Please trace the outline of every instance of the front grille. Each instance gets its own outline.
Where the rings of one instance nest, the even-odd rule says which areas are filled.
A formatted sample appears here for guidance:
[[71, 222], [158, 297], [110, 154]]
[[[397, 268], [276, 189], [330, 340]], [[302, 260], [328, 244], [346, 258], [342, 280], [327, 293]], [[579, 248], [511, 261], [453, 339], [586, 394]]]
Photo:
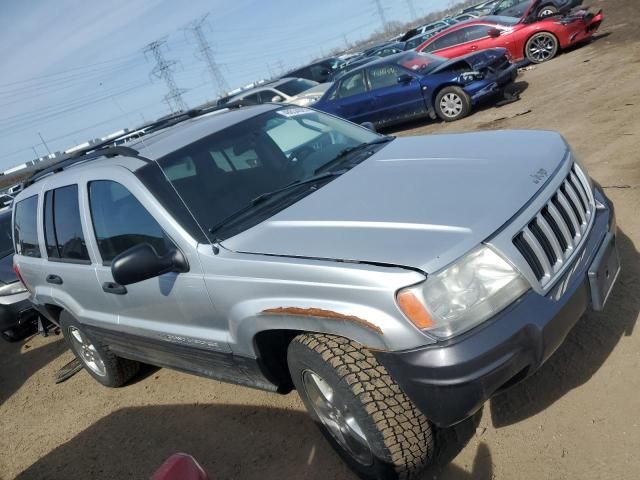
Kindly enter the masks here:
[[523, 257], [542, 287], [546, 286], [553, 282], [564, 266], [570, 261], [590, 227], [595, 208], [593, 196], [585, 175], [575, 163], [562, 183], [550, 199], [528, 224], [513, 238], [513, 244]]

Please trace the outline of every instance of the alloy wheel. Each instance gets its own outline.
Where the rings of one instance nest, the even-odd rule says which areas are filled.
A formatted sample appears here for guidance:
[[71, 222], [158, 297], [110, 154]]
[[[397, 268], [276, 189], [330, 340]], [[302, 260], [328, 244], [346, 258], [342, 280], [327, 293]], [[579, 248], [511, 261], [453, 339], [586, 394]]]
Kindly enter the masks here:
[[74, 349], [82, 361], [91, 371], [97, 375], [102, 376], [106, 376], [106, 369], [103, 361], [99, 353], [93, 344], [80, 330], [75, 327], [71, 326], [69, 330], [74, 347]]
[[554, 53], [556, 44], [554, 39], [548, 35], [540, 35], [533, 39], [530, 44], [528, 48], [529, 52], [531, 58], [538, 62], [543, 62], [550, 59]]
[[450, 118], [454, 118], [461, 114], [463, 110], [463, 103], [462, 98], [458, 95], [454, 93], [447, 93], [441, 98], [440, 103], [440, 109], [444, 115]]
[[339, 445], [345, 450], [357, 461], [363, 465], [371, 465], [373, 461], [373, 455], [371, 449], [362, 429], [349, 408], [337, 399], [334, 391], [331, 387], [322, 377], [312, 370], [305, 370], [302, 375], [305, 391], [314, 411]]

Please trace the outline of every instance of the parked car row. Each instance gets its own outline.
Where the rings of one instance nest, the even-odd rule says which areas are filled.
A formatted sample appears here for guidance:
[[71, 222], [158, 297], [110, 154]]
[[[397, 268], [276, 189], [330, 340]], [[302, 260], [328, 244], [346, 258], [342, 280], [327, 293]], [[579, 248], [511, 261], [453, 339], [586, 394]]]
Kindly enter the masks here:
[[[517, 75], [516, 66], [522, 62], [541, 63], [552, 59], [562, 50], [588, 40], [600, 26], [604, 17], [602, 11], [594, 14], [585, 10], [571, 11], [582, 2], [575, 0], [501, 0], [494, 2], [484, 2], [476, 7], [482, 11], [487, 10], [500, 15], [477, 16], [480, 10], [470, 10], [411, 30], [389, 42], [340, 58], [327, 59], [289, 73], [285, 78], [245, 91], [233, 98], [255, 103], [284, 102], [315, 108], [358, 123], [369, 122], [378, 127], [384, 127], [420, 117], [453, 121], [466, 117], [480, 102], [515, 100], [518, 93], [513, 84]], [[312, 83], [310, 76], [321, 79], [321, 84]], [[290, 92], [281, 91], [292, 86], [300, 87]], [[308, 79], [294, 79], [297, 74]]]

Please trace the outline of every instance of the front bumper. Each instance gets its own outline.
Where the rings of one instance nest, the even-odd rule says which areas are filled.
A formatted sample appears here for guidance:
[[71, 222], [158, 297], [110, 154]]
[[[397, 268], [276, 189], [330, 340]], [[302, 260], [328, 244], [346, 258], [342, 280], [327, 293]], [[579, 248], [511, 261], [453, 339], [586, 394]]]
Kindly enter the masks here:
[[35, 318], [37, 314], [29, 300], [29, 291], [17, 294], [4, 296], [0, 297], [0, 331], [5, 331], [9, 329], [17, 327]]
[[588, 272], [609, 230], [615, 231], [615, 217], [612, 207], [597, 210], [595, 222], [585, 246], [583, 255], [577, 255], [576, 265], [557, 283], [565, 290], [560, 297], [554, 289], [545, 296], [530, 291], [501, 313], [481, 326], [451, 341], [402, 352], [376, 352], [376, 356], [420, 410], [436, 425], [444, 427], [454, 425], [474, 414], [495, 393], [527, 377], [537, 370], [562, 343], [571, 329], [591, 304]]
[[517, 76], [517, 66], [513, 64], [507, 68], [497, 73], [495, 78], [489, 83], [484, 85], [480, 88], [474, 89], [465, 89], [470, 95], [473, 106], [486, 98], [499, 93], [516, 80]]

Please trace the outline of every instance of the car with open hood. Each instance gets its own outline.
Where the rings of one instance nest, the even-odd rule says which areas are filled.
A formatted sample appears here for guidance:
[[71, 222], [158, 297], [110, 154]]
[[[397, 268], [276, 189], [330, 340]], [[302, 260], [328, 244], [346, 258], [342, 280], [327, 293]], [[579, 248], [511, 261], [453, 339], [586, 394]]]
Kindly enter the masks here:
[[616, 247], [616, 223], [612, 205], [559, 133], [540, 131], [498, 131], [392, 138], [317, 110], [287, 105], [266, 104], [232, 109], [213, 109], [176, 114], [144, 137], [116, 147], [98, 144], [34, 173], [16, 199], [14, 218], [15, 268], [37, 309], [60, 327], [69, 346], [88, 373], [105, 386], [118, 387], [133, 378], [142, 362], [283, 394], [295, 388], [326, 439], [357, 474], [366, 479], [418, 479], [422, 468], [433, 463], [444, 439], [435, 428], [455, 425], [477, 412], [492, 395], [534, 373], [552, 355], [587, 308], [603, 309], [620, 270]]
[[313, 108], [340, 116], [356, 123], [371, 122], [377, 127], [384, 127], [421, 118], [439, 118], [445, 121], [455, 121], [469, 115], [473, 108], [489, 98], [498, 98], [513, 83], [517, 76], [516, 66], [512, 64], [507, 49], [497, 48], [471, 54], [451, 60], [428, 54], [413, 52], [403, 52], [364, 64], [341, 75], [316, 103]]
[[488, 16], [460, 23], [432, 37], [418, 47], [416, 51], [433, 53], [447, 58], [451, 58], [486, 49], [499, 47], [507, 49], [516, 63], [525, 60], [534, 63], [540, 63], [548, 61], [555, 57], [560, 51], [589, 40], [599, 28], [604, 19], [603, 11], [595, 13], [583, 10], [563, 15], [554, 15], [541, 18], [537, 14], [541, 0], [535, 0], [528, 5], [522, 17]]

